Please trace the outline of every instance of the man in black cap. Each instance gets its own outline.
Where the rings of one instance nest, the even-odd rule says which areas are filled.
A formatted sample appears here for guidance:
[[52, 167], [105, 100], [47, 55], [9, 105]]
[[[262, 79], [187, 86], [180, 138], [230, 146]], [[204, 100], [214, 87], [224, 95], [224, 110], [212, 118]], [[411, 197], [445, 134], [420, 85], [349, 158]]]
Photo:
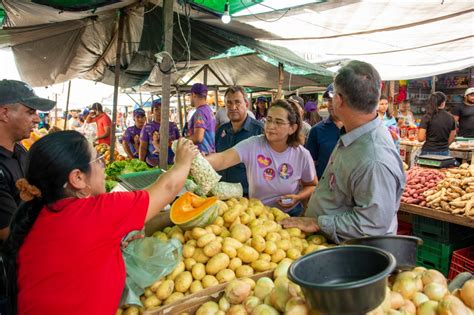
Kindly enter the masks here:
[[16, 181], [24, 176], [26, 164], [27, 152], [19, 143], [21, 140], [29, 138], [31, 132], [40, 121], [37, 111], [49, 111], [55, 106], [55, 102], [38, 97], [30, 86], [23, 82], [12, 80], [2, 80], [0, 83], [0, 206], [0, 240], [4, 240], [9, 234], [9, 224], [12, 216], [21, 202], [18, 191], [15, 185]]

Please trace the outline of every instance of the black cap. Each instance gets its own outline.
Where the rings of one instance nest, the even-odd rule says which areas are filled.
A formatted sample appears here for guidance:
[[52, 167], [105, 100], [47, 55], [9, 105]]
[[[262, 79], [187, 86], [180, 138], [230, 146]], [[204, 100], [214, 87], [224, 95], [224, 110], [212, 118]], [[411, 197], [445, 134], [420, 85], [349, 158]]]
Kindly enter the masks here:
[[323, 95], [323, 98], [328, 99], [326, 98], [330, 98], [332, 99], [334, 95], [334, 86], [332, 82], [327, 88]]
[[295, 95], [293, 95], [288, 98], [288, 101], [298, 104], [303, 110], [305, 105], [303, 98], [300, 97]]
[[20, 103], [30, 108], [41, 111], [50, 111], [56, 104], [56, 102], [47, 99], [41, 98], [37, 96], [32, 88], [27, 84], [23, 82], [14, 80], [7, 80], [5, 79], [0, 81], [0, 106], [11, 104]]

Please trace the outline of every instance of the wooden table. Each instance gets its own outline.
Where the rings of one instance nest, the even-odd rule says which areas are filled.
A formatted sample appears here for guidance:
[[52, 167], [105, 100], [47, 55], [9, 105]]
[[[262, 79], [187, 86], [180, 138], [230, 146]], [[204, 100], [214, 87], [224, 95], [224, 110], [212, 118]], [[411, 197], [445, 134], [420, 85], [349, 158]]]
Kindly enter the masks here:
[[462, 215], [452, 214], [442, 211], [434, 209], [409, 204], [401, 203], [399, 210], [405, 212], [413, 214], [431, 218], [441, 221], [448, 222], [469, 227], [474, 228], [474, 217], [470, 217]]
[[459, 148], [455, 149], [450, 149], [450, 155], [453, 157], [458, 158], [462, 160], [462, 163], [470, 163], [472, 159], [472, 155], [473, 149], [463, 148]]

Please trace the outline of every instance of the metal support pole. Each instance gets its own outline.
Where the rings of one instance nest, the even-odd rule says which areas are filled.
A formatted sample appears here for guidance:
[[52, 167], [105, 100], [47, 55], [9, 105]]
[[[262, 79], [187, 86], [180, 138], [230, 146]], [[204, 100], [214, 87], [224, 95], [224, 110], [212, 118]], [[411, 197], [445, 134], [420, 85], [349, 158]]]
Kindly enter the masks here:
[[283, 97], [283, 93], [282, 89], [284, 78], [284, 65], [281, 63], [279, 63], [278, 68], [278, 89], [276, 99], [282, 99]]
[[125, 17], [125, 12], [121, 10], [118, 11], [119, 16], [118, 27], [118, 34], [116, 50], [115, 67], [114, 90], [113, 98], [112, 121], [111, 132], [110, 159], [110, 163], [114, 162], [115, 153], [116, 139], [115, 135], [116, 129], [117, 109], [118, 99], [118, 93], [120, 76], [121, 64], [121, 53], [123, 41], [123, 36]]
[[69, 110], [70, 95], [71, 89], [71, 81], [69, 81], [68, 86], [67, 96], [66, 105], [66, 115], [64, 121], [63, 130], [66, 130], [67, 126], [67, 117]]
[[183, 130], [184, 126], [183, 115], [182, 108], [181, 97], [178, 85], [176, 88], [176, 95], [178, 102], [178, 119], [179, 117], [180, 130]]
[[[160, 134], [160, 143], [159, 164], [161, 169], [168, 170], [168, 153], [169, 131], [169, 112], [171, 85], [171, 77], [169, 73], [164, 73], [162, 80], [162, 98], [161, 111]], [[163, 0], [163, 20], [165, 33], [164, 34], [164, 51], [168, 52], [163, 59], [163, 65], [165, 69], [169, 69], [172, 61], [169, 56], [172, 52], [173, 26], [174, 11], [173, 10], [174, 0]]]

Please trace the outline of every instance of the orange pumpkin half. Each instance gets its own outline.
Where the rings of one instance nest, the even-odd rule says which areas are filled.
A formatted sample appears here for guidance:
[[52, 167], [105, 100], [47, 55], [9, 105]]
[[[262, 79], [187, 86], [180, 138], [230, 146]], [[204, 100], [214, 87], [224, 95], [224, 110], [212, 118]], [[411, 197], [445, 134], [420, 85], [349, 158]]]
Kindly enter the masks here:
[[217, 197], [204, 198], [196, 195], [190, 192], [186, 192], [181, 196], [172, 204], [170, 212], [170, 218], [173, 223], [184, 229], [189, 229], [195, 227], [203, 227], [213, 223], [217, 217], [219, 208], [217, 201], [219, 201]]

